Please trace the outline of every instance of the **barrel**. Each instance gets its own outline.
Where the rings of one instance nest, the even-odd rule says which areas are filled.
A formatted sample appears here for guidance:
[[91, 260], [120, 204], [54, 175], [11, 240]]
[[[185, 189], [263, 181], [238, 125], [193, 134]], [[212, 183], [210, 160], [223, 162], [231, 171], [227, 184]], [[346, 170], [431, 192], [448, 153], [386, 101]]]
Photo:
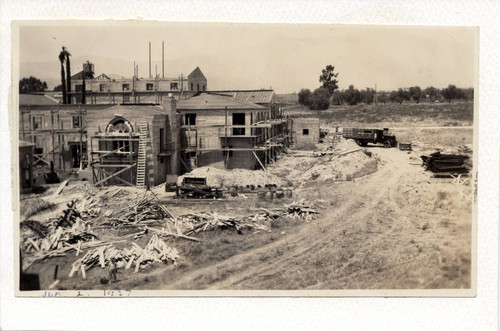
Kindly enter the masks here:
[[276, 198], [279, 199], [280, 199], [284, 198], [284, 191], [281, 189], [277, 189], [276, 192]]
[[272, 191], [268, 191], [265, 193], [265, 197], [267, 201], [268, 200], [272, 201], [273, 199], [274, 193]]
[[290, 198], [292, 197], [292, 191], [291, 189], [287, 189], [284, 191], [285, 197]]
[[236, 197], [238, 194], [237, 188], [235, 187], [231, 187], [229, 191], [231, 196]]
[[258, 194], [258, 198], [264, 200], [266, 197], [266, 191], [259, 191]]

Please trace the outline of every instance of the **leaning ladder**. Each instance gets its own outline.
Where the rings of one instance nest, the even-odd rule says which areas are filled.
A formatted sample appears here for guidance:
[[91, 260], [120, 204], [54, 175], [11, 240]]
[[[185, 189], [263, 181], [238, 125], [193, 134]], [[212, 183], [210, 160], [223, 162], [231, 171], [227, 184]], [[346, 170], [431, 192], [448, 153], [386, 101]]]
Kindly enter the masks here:
[[137, 168], [136, 185], [137, 188], [144, 188], [145, 184], [146, 174], [146, 155], [147, 145], [148, 125], [148, 121], [141, 121], [140, 124], [139, 139]]

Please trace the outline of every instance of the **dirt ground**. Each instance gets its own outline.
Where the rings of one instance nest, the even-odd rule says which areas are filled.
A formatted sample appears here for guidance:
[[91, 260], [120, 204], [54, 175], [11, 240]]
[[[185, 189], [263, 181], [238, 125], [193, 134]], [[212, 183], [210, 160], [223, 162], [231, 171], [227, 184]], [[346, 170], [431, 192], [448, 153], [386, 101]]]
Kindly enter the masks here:
[[[87, 271], [87, 278], [68, 277], [71, 265], [77, 258], [72, 250], [65, 256], [52, 258], [33, 264], [26, 272], [39, 274], [42, 289], [46, 289], [53, 281], [54, 269], [58, 266], [59, 289], [218, 289], [260, 289], [446, 289], [469, 288], [471, 284], [471, 237], [473, 196], [471, 178], [465, 183], [457, 183], [452, 179], [435, 179], [420, 164], [420, 155], [434, 152], [437, 147], [447, 151], [456, 151], [457, 146], [472, 145], [472, 129], [456, 130], [443, 128], [429, 133], [422, 139], [422, 132], [414, 129], [399, 129], [398, 136], [414, 143], [414, 151], [409, 152], [372, 146], [341, 156], [343, 152], [359, 149], [352, 141], [343, 141], [332, 145], [329, 134], [323, 144], [318, 145], [318, 152], [331, 152], [317, 158], [299, 151], [282, 156], [269, 170], [269, 176], [277, 177], [293, 189], [293, 197], [281, 200], [265, 201], [251, 193], [221, 200], [190, 201], [175, 201], [162, 185], [152, 190], [175, 215], [205, 211], [234, 216], [253, 214], [261, 208], [275, 208], [302, 198], [320, 211], [319, 217], [309, 222], [288, 217], [275, 220], [267, 225], [272, 231], [244, 231], [240, 233], [230, 229], [201, 232], [196, 235], [200, 242], [194, 242], [179, 238], [165, 241], [180, 252], [178, 264], [151, 264], [137, 272], [119, 269], [117, 284], [101, 284], [100, 279], [107, 276], [107, 270], [96, 266]], [[118, 209], [141, 198], [145, 193], [134, 188], [123, 188], [115, 199], [110, 199], [103, 193], [115, 191], [117, 187], [97, 189], [81, 182], [71, 182], [57, 199], [49, 199], [57, 206], [29, 217], [42, 222], [61, 213], [67, 202], [90, 194], [100, 199], [102, 211]], [[122, 239], [138, 230], [111, 228], [95, 230], [101, 240], [111, 241]], [[133, 241], [143, 248], [150, 238], [146, 236], [134, 241], [132, 236], [115, 245], [119, 248], [130, 247]], [[22, 204], [36, 198], [47, 197], [58, 187], [55, 183], [43, 194], [22, 196]]]

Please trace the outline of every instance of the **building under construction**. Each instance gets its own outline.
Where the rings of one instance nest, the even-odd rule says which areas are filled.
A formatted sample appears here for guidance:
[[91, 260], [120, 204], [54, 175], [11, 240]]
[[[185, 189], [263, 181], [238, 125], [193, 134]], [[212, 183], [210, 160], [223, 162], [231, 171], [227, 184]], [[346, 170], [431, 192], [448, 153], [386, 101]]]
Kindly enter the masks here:
[[[25, 104], [34, 100], [32, 96], [26, 101], [25, 95], [21, 95], [19, 120], [20, 124], [19, 139], [33, 144], [33, 165], [38, 166], [51, 166], [59, 171], [77, 173], [97, 184], [121, 184], [142, 186], [146, 184], [155, 185], [165, 181], [166, 175], [179, 173], [178, 161], [178, 151], [181, 147], [177, 114], [175, 108], [175, 100], [169, 100], [160, 105], [113, 105], [97, 104], [91, 105]], [[36, 100], [40, 101], [45, 96], [36, 96]]]
[[37, 166], [53, 166], [57, 171], [74, 172], [98, 185], [119, 184], [138, 186], [155, 185], [165, 182], [167, 175], [177, 175], [201, 166], [210, 166], [230, 169], [235, 168], [257, 169], [266, 167], [285, 148], [292, 144], [292, 121], [285, 115], [286, 106], [273, 101], [274, 92], [270, 90], [202, 92], [189, 99], [179, 101], [169, 99], [157, 104], [80, 104], [62, 105], [42, 95], [20, 95], [20, 139], [34, 145], [33, 164]]
[[252, 169], [265, 168], [268, 163], [275, 159], [280, 150], [290, 145], [290, 131], [291, 123], [285, 116], [285, 106], [273, 102], [274, 91], [270, 90], [256, 90], [254, 91], [231, 91], [202, 93], [188, 100], [181, 100], [178, 104], [177, 109], [182, 121], [182, 135], [184, 140], [182, 152], [187, 161], [186, 166], [188, 171], [193, 167], [208, 166], [228, 168], [243, 168]]

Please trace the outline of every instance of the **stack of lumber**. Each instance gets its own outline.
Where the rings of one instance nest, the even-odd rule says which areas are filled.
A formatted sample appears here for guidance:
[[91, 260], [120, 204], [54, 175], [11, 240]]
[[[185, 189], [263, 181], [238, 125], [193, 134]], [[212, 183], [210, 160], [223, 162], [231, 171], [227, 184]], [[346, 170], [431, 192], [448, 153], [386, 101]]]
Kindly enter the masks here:
[[140, 268], [145, 268], [148, 264], [156, 262], [171, 263], [175, 264], [179, 257], [178, 250], [167, 245], [163, 240], [159, 239], [157, 234], [154, 234], [146, 246], [142, 248], [134, 242], [130, 249], [118, 249], [112, 245], [107, 245], [88, 250], [84, 256], [76, 260], [72, 265], [69, 277], [73, 277], [76, 272], [80, 271], [82, 277], [85, 278], [88, 270], [96, 265], [100, 265], [101, 268], [105, 268], [112, 261], [116, 262], [116, 268], [124, 268], [128, 271], [135, 262], [135, 272], [138, 272]]
[[452, 154], [441, 154], [439, 151], [428, 156], [420, 156], [427, 170], [429, 170], [435, 173], [467, 173], [469, 170], [465, 163], [470, 157], [466, 155]]
[[20, 246], [23, 253], [30, 255], [23, 260], [28, 266], [35, 262], [46, 258], [65, 255], [65, 252], [71, 249], [78, 250], [82, 248], [82, 243], [88, 242], [97, 238], [96, 234], [93, 233], [89, 225], [80, 218], [80, 214], [74, 207], [74, 202], [68, 204], [68, 208], [63, 211], [61, 216], [53, 220], [46, 225], [36, 221], [31, 220], [27, 220], [20, 223]]
[[183, 234], [188, 235], [205, 231], [209, 231], [217, 228], [224, 229], [234, 229], [240, 233], [244, 229], [248, 229], [268, 231], [271, 230], [260, 222], [270, 219], [264, 213], [247, 216], [242, 218], [223, 215], [220, 215], [216, 213], [200, 213], [198, 214], [190, 214], [182, 215], [177, 218], [178, 226]]
[[288, 217], [297, 218], [303, 219], [309, 222], [310, 221], [316, 218], [318, 213], [320, 212], [313, 208], [307, 202], [303, 200], [298, 201], [294, 201], [290, 204], [284, 206], [286, 207], [285, 212]]
[[97, 237], [82, 220], [76, 220], [71, 227], [54, 226], [47, 227], [35, 221], [25, 221], [21, 223], [21, 247], [23, 251], [28, 253], [35, 251], [47, 252], [52, 251], [59, 250], [64, 247], [71, 246], [80, 242], [87, 242]]
[[143, 224], [163, 223], [165, 218], [172, 218], [171, 214], [164, 206], [160, 205], [157, 199], [149, 197], [141, 200], [136, 204], [131, 206], [128, 206], [121, 210], [115, 212], [109, 211], [105, 214], [103, 218], [99, 224], [103, 225], [116, 226]]

